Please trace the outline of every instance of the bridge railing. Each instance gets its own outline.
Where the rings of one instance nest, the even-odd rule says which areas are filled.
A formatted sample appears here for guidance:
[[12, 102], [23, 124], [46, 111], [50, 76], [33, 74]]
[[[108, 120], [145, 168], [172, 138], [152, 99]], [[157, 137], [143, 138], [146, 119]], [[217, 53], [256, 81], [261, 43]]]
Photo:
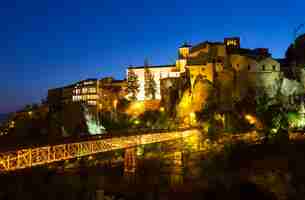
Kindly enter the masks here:
[[5, 152], [0, 153], [0, 172], [5, 172], [12, 171], [20, 169], [29, 168], [33, 166], [43, 165], [54, 162], [61, 161], [104, 152], [120, 149], [128, 148], [133, 147], [138, 145], [161, 142], [167, 141], [190, 136], [201, 133], [195, 129], [193, 130], [177, 131], [162, 133], [158, 133], [138, 135], [118, 137], [77, 142], [54, 145], [48, 145], [40, 147], [22, 149], [13, 151]]

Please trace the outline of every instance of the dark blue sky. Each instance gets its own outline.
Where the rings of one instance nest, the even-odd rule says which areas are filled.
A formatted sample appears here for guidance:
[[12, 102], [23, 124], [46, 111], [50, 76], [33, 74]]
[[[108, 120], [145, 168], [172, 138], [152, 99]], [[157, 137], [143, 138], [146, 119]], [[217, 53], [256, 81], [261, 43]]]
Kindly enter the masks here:
[[141, 65], [146, 56], [151, 64], [166, 64], [174, 62], [177, 54], [177, 47], [185, 41], [196, 43], [207, 40], [216, 41], [222, 41], [225, 36], [240, 36], [242, 47], [269, 47], [274, 57], [283, 57], [286, 48], [292, 39], [292, 31], [295, 26], [305, 21], [305, 4], [304, 0], [293, 1], [267, 0], [248, 1], [244, 0], [220, 1], [212, 1], [202, 0], [198, 1], [142, 0], [122, 0], [118, 1], [110, 0], [8, 0], [0, 2], [0, 112], [13, 111], [20, 108], [25, 104], [39, 101], [46, 96], [48, 88], [63, 86], [78, 80], [92, 77], [113, 76], [123, 79], [127, 65]]

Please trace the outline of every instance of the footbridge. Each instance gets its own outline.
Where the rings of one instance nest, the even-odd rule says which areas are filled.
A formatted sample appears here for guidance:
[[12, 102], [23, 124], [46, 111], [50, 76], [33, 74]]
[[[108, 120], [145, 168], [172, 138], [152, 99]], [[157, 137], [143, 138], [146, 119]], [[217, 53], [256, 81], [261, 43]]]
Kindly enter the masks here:
[[192, 130], [174, 131], [170, 132], [154, 133], [148, 133], [136, 135], [106, 138], [77, 142], [69, 142], [60, 144], [52, 145], [46, 145], [38, 147], [18, 149], [10, 151], [4, 152], [0, 152], [0, 173], [13, 171], [51, 163], [61, 161], [67, 160], [99, 153], [111, 151], [119, 149], [126, 149], [134, 147], [140, 145], [163, 142], [182, 138], [197, 135], [201, 133], [196, 129], [190, 129]]

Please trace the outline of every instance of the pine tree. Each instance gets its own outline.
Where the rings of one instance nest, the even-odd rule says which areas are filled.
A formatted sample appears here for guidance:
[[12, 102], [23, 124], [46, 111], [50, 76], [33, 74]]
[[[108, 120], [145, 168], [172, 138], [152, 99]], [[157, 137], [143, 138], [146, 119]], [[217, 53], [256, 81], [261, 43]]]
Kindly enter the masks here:
[[145, 66], [144, 71], [144, 75], [145, 81], [144, 83], [145, 97], [149, 99], [155, 99], [156, 97], [156, 82], [155, 82], [153, 74], [151, 72], [147, 66]]
[[132, 94], [131, 95], [130, 99], [132, 100], [136, 100], [136, 97], [139, 91], [139, 84], [138, 77], [134, 71], [135, 70], [129, 69], [128, 72], [128, 77], [127, 81], [128, 87], [127, 85], [128, 93], [128, 94]]

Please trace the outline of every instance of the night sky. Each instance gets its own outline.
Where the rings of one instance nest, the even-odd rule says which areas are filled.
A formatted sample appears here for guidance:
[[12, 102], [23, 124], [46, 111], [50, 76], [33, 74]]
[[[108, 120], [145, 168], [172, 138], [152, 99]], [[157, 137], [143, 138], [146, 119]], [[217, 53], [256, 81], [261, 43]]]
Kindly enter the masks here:
[[305, 0], [296, 1], [264, 0], [249, 1], [245, 0], [225, 1], [212, 1], [202, 0], [198, 1], [140, 0], [104, 0], [2, 0], [0, 9], [0, 113], [13, 111], [20, 108], [26, 104], [37, 102], [46, 97], [48, 88], [59, 87], [87, 78], [100, 78], [104, 76], [113, 76], [120, 79], [124, 77], [126, 66], [131, 65], [142, 65], [146, 57], [150, 64], [167, 64], [174, 63], [177, 55], [177, 49], [185, 40], [193, 44], [206, 40], [215, 41], [222, 41], [224, 37], [237, 36], [241, 37], [241, 47], [268, 47], [275, 58], [283, 56], [286, 49], [293, 37], [293, 28], [305, 21]]

